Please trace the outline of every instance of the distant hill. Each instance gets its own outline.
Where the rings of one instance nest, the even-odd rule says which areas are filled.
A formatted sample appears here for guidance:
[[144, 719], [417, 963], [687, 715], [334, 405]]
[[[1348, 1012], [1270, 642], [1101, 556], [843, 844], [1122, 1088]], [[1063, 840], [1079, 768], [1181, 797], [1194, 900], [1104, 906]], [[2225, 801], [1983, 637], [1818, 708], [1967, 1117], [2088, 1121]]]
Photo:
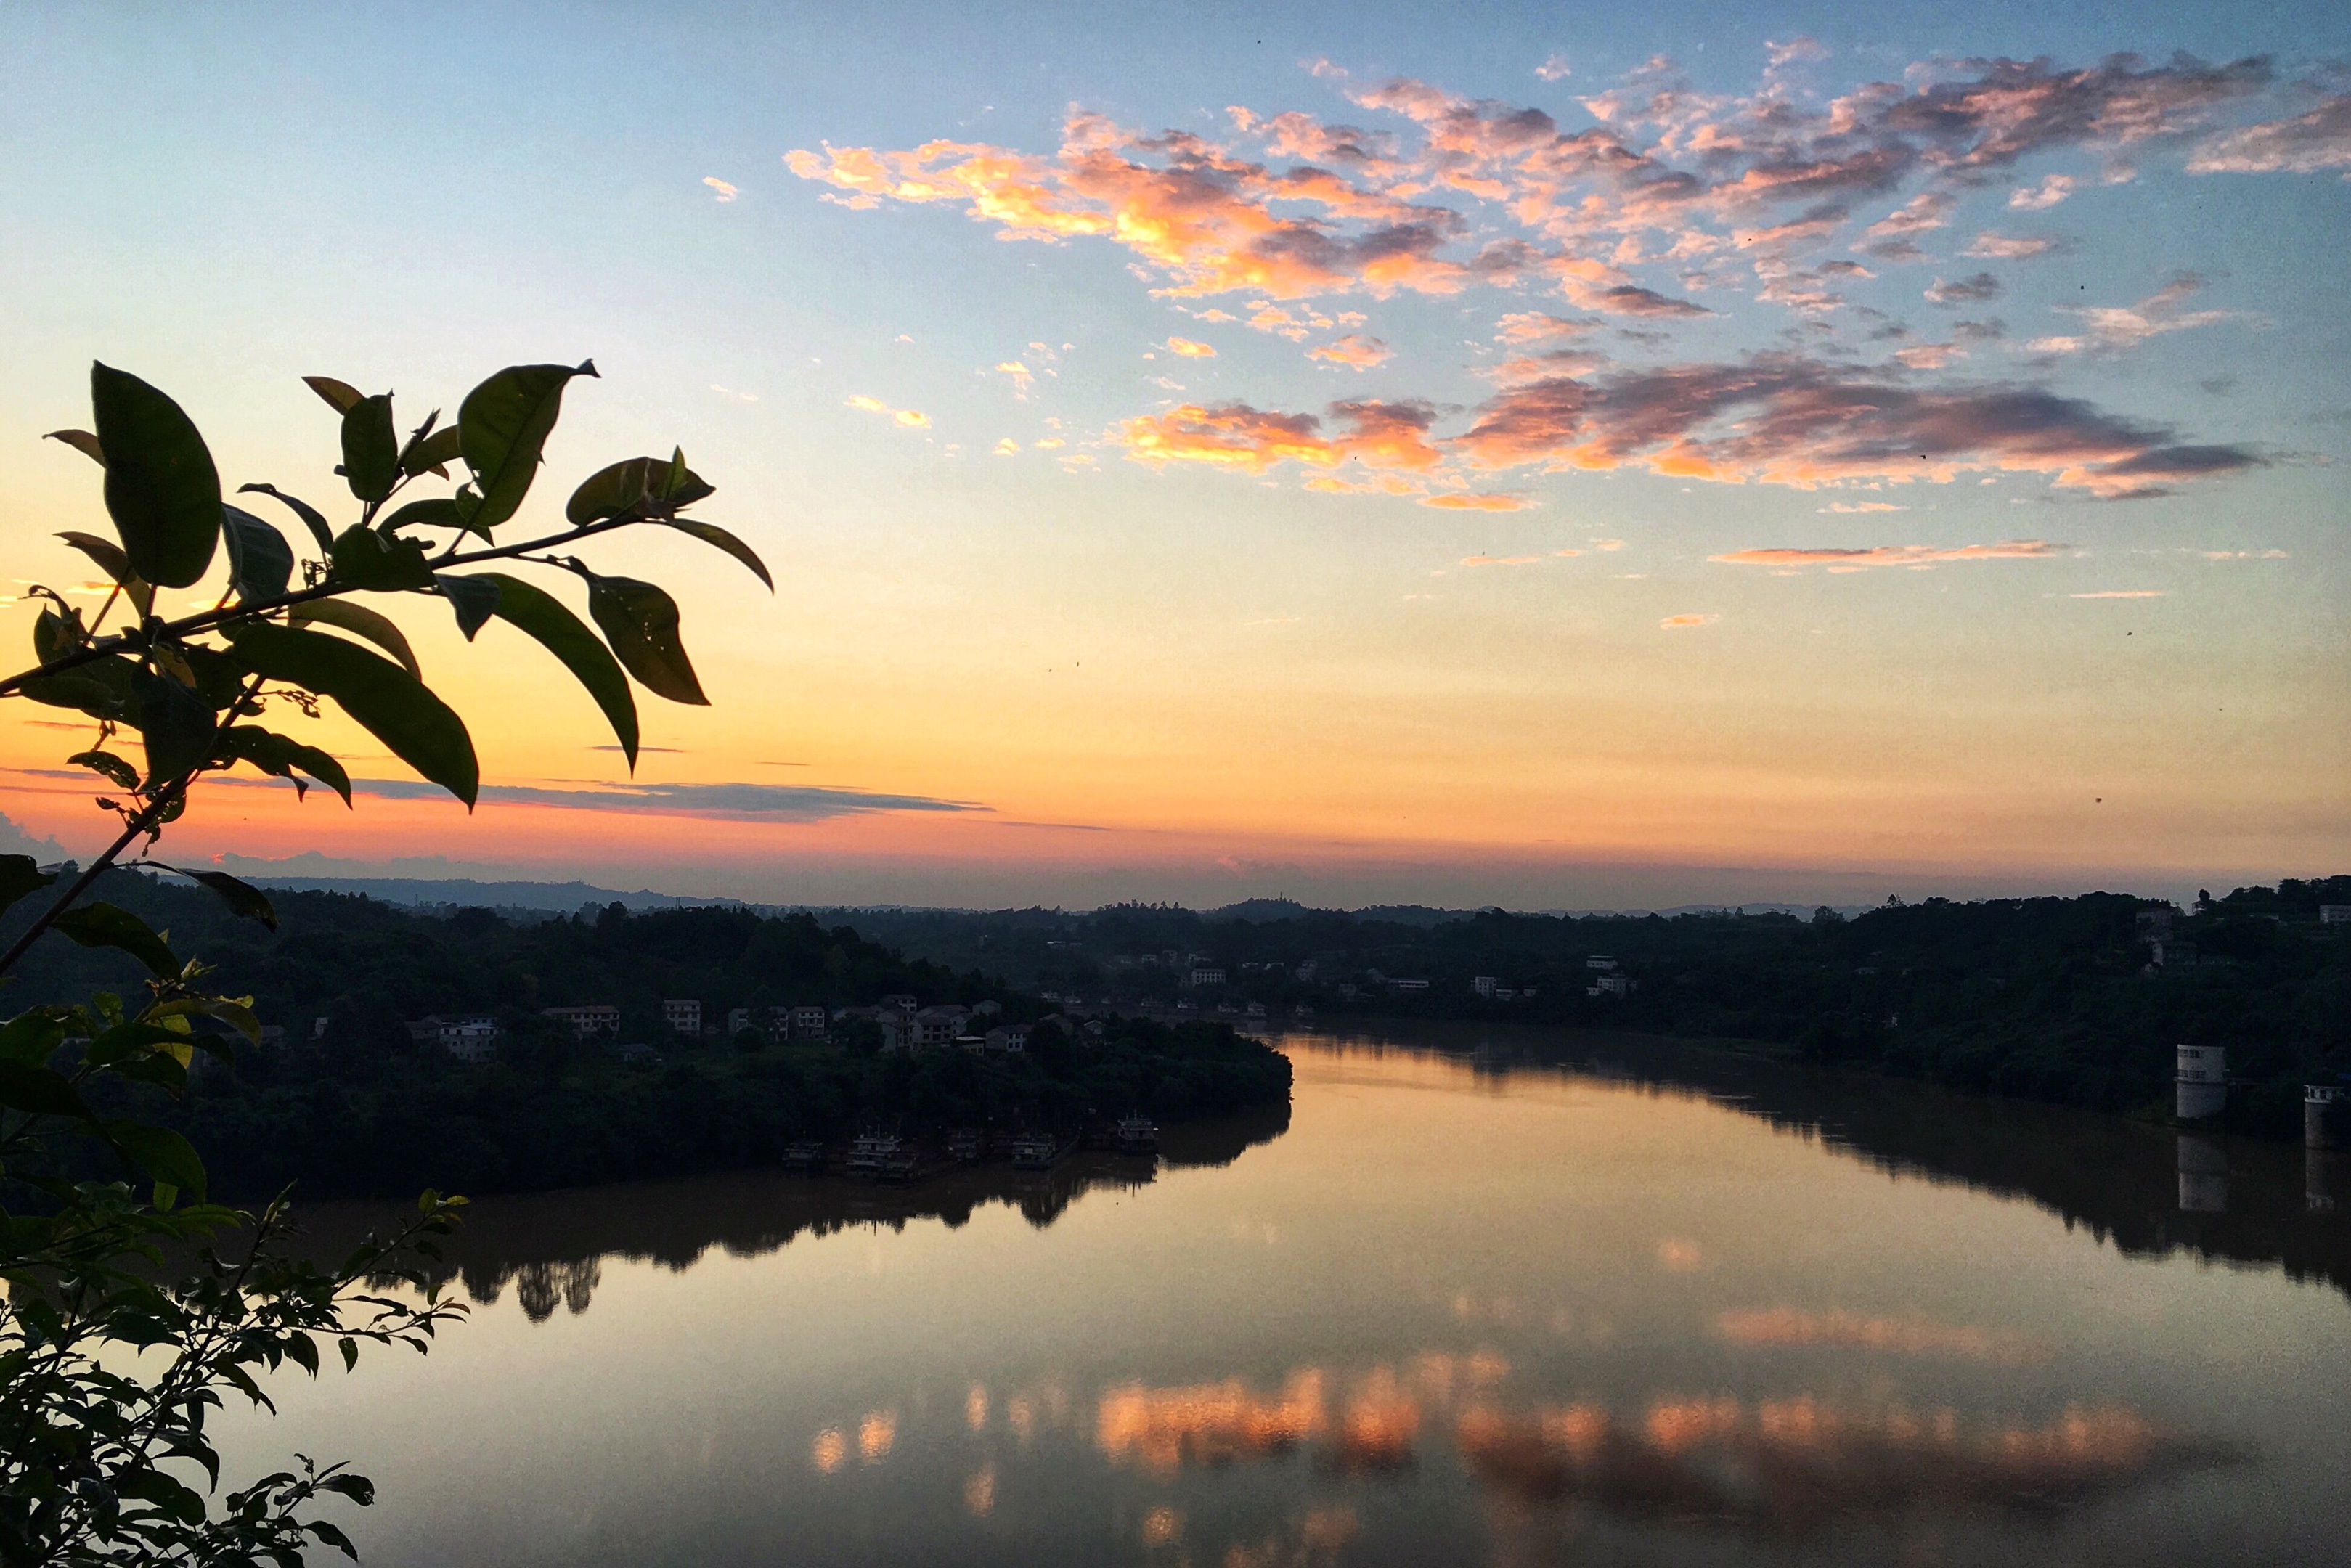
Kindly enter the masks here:
[[362, 894], [381, 902], [419, 906], [447, 905], [525, 910], [569, 915], [587, 905], [601, 907], [618, 902], [632, 911], [696, 907], [746, 907], [740, 900], [700, 898], [661, 894], [647, 890], [618, 891], [580, 882], [484, 881], [469, 878], [418, 879], [285, 875], [239, 870], [246, 879], [265, 888]]

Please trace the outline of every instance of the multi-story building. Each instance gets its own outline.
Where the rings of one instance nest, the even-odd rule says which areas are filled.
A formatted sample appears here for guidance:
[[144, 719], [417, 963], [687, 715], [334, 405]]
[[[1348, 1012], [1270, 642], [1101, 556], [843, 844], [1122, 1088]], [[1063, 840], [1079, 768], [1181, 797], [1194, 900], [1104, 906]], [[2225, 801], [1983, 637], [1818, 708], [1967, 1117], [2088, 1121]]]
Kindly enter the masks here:
[[579, 1038], [588, 1039], [601, 1033], [617, 1037], [621, 1028], [620, 1009], [613, 1004], [589, 1004], [542, 1009], [542, 1016], [567, 1024]]
[[675, 1033], [685, 1038], [698, 1038], [702, 1030], [703, 1003], [697, 999], [667, 998], [663, 1003], [664, 1019]]
[[459, 1061], [479, 1063], [495, 1056], [496, 1043], [502, 1031], [494, 1015], [480, 1014], [447, 1018], [433, 1015], [406, 1024], [412, 1042], [437, 1044]]

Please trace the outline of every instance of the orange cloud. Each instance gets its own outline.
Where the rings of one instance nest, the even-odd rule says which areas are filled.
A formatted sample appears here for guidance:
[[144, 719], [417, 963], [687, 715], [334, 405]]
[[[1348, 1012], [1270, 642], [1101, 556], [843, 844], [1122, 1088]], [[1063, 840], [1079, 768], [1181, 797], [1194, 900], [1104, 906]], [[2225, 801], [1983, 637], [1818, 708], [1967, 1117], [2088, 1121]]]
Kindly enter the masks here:
[[1539, 312], [1515, 312], [1500, 318], [1495, 336], [1498, 340], [1516, 345], [1531, 343], [1557, 337], [1573, 336], [1593, 331], [1600, 323], [1588, 319], [1573, 319]]
[[[1506, 512], [1524, 509], [1531, 504], [1523, 497], [1501, 493], [1444, 492], [1422, 497], [1416, 504], [1437, 509]], [[1557, 553], [1574, 554], [1570, 551]]]
[[715, 192], [716, 201], [723, 204], [736, 200], [738, 193], [737, 187], [728, 182], [714, 177], [705, 177], [702, 183]]
[[1834, 572], [1860, 570], [1882, 567], [1918, 568], [1950, 562], [2008, 559], [2048, 559], [2063, 555], [2070, 547], [2041, 540], [2010, 540], [1994, 544], [1955, 547], [1886, 546], [1865, 548], [1758, 549], [1734, 551], [1708, 558], [1716, 563], [1788, 568], [1821, 565]]
[[1310, 351], [1308, 358], [1361, 370], [1372, 368], [1393, 357], [1393, 350], [1380, 339], [1358, 333], [1350, 333]]
[[931, 423], [928, 416], [919, 411], [893, 408], [878, 399], [866, 394], [855, 394], [846, 399], [846, 405], [858, 410], [886, 414], [901, 425], [914, 428], [925, 428]]
[[1426, 404], [1359, 401], [1333, 404], [1331, 412], [1346, 426], [1338, 435], [1325, 436], [1317, 415], [1267, 413], [1239, 402], [1212, 407], [1187, 403], [1160, 414], [1128, 419], [1110, 438], [1134, 460], [1159, 465], [1170, 461], [1200, 463], [1259, 475], [1285, 459], [1327, 469], [1352, 459], [1372, 467], [1425, 471], [1436, 467], [1442, 457], [1426, 435], [1435, 412]]
[[[1659, 623], [1660, 629], [1669, 631], [1694, 628], [1714, 623], [1719, 617], [1712, 613], [1678, 613], [1663, 618]], [[1696, 1254], [1668, 1253], [1667, 1249], [1677, 1244], [1666, 1243], [1660, 1245], [1660, 1260], [1663, 1266], [1675, 1270], [1686, 1269], [1696, 1265]]]
[[1217, 357], [1217, 349], [1207, 343], [1172, 335], [1165, 343], [1168, 350], [1182, 357], [1199, 358]]

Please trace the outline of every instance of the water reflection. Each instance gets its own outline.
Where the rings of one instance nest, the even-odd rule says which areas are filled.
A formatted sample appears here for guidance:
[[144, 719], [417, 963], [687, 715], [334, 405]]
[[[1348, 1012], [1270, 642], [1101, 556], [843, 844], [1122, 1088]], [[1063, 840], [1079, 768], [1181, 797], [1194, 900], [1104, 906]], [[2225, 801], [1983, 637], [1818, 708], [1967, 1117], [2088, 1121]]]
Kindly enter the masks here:
[[1482, 1082], [1499, 1083], [1514, 1073], [1557, 1074], [1693, 1094], [1890, 1171], [2032, 1200], [2133, 1257], [2160, 1257], [2180, 1249], [2222, 1261], [2281, 1265], [2291, 1280], [2322, 1279], [2351, 1296], [2351, 1224], [2310, 1219], [2335, 1214], [2340, 1167], [2286, 1144], [2188, 1134], [2058, 1106], [1965, 1094], [1899, 1079], [1796, 1065], [1659, 1038], [1427, 1023], [1348, 1033], [1290, 1034], [1281, 1042], [1294, 1051], [1442, 1055], [1468, 1064]]
[[[497, 1197], [473, 1205], [465, 1228], [426, 1275], [439, 1288], [457, 1280], [476, 1305], [495, 1304], [511, 1281], [525, 1314], [534, 1322], [549, 1321], [560, 1306], [576, 1315], [590, 1306], [605, 1259], [649, 1260], [676, 1270], [689, 1269], [714, 1247], [738, 1258], [770, 1252], [804, 1235], [820, 1237], [862, 1226], [901, 1231], [911, 1222], [934, 1219], [957, 1228], [988, 1205], [1008, 1205], [1041, 1229], [1090, 1193], [1130, 1191], [1153, 1182], [1158, 1165], [1176, 1169], [1221, 1166], [1287, 1130], [1290, 1110], [1286, 1105], [1163, 1131], [1158, 1162], [1105, 1154], [1077, 1154], [1047, 1172], [1022, 1172], [1000, 1165], [970, 1167], [904, 1187], [764, 1171], [597, 1189]], [[335, 1255], [383, 1214], [378, 1205], [327, 1204], [307, 1209], [305, 1218], [321, 1256]]]
[[[484, 1202], [451, 1267], [469, 1291], [502, 1301], [435, 1350], [296, 1389], [269, 1450], [357, 1452], [384, 1487], [367, 1556], [388, 1568], [467, 1559], [558, 1568], [609, 1563], [1147, 1563], [1157, 1568], [1583, 1560], [1721, 1563], [2309, 1561], [2351, 1507], [2351, 1417], [2326, 1374], [2351, 1353], [2351, 1314], [2333, 1290], [2297, 1290], [2276, 1270], [2128, 1260], [2078, 1232], [2304, 1266], [2335, 1261], [2335, 1166], [2217, 1138], [2185, 1152], [2171, 1132], [1709, 1057], [1550, 1037], [1552, 1060], [1492, 1037], [1483, 1058], [1295, 1041], [1299, 1115], [1230, 1126], [1169, 1151], [1191, 1171], [1079, 1158], [1040, 1178], [986, 1168], [899, 1190], [762, 1175]], [[2181, 1171], [2226, 1176], [2227, 1210], [2180, 1210]], [[339, 1398], [338, 1418], [299, 1430], [298, 1401]]]
[[2223, 1148], [2206, 1137], [2183, 1133], [2177, 1135], [2178, 1206], [2184, 1214], [2223, 1214], [2228, 1210], [2228, 1159]]
[[1783, 1534], [1820, 1531], [1857, 1515], [1913, 1513], [1980, 1504], [2051, 1513], [2074, 1508], [2163, 1472], [2214, 1464], [2226, 1456], [2215, 1446], [2167, 1434], [2128, 1409], [2069, 1410], [2049, 1423], [1970, 1426], [1950, 1409], [1847, 1411], [1809, 1396], [1749, 1404], [1727, 1397], [1656, 1401], [1634, 1420], [1589, 1403], [1517, 1412], [1479, 1406], [1462, 1413], [1456, 1428], [1460, 1448], [1481, 1482], [1519, 1505], [1575, 1502], [1625, 1518], [1738, 1525]]

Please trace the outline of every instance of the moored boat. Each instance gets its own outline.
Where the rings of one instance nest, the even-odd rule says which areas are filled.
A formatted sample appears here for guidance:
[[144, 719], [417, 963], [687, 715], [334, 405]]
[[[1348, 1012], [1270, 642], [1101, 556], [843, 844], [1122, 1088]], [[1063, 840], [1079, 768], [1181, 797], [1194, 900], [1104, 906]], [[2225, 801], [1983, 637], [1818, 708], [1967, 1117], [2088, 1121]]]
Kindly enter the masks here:
[[1114, 1135], [1116, 1148], [1123, 1154], [1144, 1154], [1155, 1153], [1158, 1146], [1158, 1128], [1148, 1116], [1134, 1114], [1123, 1119], [1116, 1126]]

